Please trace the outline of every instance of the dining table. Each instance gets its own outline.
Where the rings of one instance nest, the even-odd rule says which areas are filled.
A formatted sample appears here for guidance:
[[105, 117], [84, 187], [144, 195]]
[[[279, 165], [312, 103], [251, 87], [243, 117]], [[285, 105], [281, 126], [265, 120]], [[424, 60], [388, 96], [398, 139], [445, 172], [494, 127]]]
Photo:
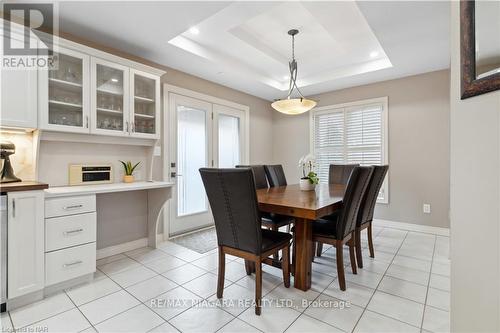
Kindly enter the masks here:
[[294, 287], [301, 290], [306, 291], [311, 288], [312, 276], [312, 265], [314, 253], [313, 234], [313, 230], [312, 226], [314, 221], [320, 218], [334, 213], [338, 211], [342, 208], [342, 202], [345, 190], [345, 185], [337, 184], [318, 184], [314, 190], [305, 191], [300, 189], [298, 184], [290, 185], [257, 190], [257, 197], [260, 211], [270, 213], [285, 215], [294, 217], [294, 245], [295, 258], [292, 264], [294, 271]]

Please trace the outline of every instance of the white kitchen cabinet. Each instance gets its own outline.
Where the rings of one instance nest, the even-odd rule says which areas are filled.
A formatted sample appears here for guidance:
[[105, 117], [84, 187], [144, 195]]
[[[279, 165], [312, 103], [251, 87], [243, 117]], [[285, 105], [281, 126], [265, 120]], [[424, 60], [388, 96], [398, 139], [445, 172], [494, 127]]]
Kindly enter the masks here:
[[[0, 72], [1, 101], [0, 110], [0, 125], [3, 127], [8, 127], [30, 129], [37, 129], [37, 70], [28, 68], [5, 69], [3, 66]], [[12, 38], [20, 42], [21, 38], [16, 38], [17, 35], [12, 34]], [[36, 39], [31, 39], [30, 43], [36, 43]]]
[[157, 139], [160, 137], [160, 82], [159, 77], [151, 74], [133, 69], [130, 69], [130, 75], [131, 79], [130, 84], [130, 93], [131, 99], [130, 103], [131, 111], [131, 136], [140, 138]]
[[98, 134], [121, 136], [129, 136], [130, 131], [129, 110], [129, 68], [125, 66], [97, 58], [91, 57], [91, 106], [92, 110], [91, 115], [91, 133]]
[[57, 68], [50, 70], [39, 69], [38, 73], [39, 97], [39, 106], [40, 128], [47, 130], [77, 133], [90, 133], [90, 100], [89, 95], [90, 57], [83, 53], [61, 47], [59, 47], [57, 55], [58, 57], [58, 64]]
[[21, 191], [19, 192], [9, 192], [7, 196], [8, 204], [8, 295], [9, 299], [15, 298], [21, 296], [43, 289], [45, 272], [44, 263], [44, 191]]

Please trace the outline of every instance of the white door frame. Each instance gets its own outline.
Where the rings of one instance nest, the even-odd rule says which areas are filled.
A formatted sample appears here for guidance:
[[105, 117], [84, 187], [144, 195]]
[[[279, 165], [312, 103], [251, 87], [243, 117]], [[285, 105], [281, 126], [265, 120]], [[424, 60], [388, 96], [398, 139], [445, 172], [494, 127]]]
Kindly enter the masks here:
[[[170, 110], [170, 103], [169, 94], [173, 93], [184, 96], [197, 99], [214, 104], [225, 106], [243, 111], [245, 119], [244, 134], [244, 140], [245, 148], [241, 163], [244, 164], [249, 164], [249, 154], [250, 150], [249, 141], [250, 123], [249, 106], [222, 99], [195, 91], [165, 83], [163, 86], [163, 118], [162, 145], [163, 167], [163, 179], [166, 181], [175, 181], [171, 177], [171, 163], [176, 157], [171, 157], [171, 152], [175, 151], [174, 142], [170, 141], [170, 136], [176, 125], [172, 120], [173, 118], [172, 112], [176, 110]], [[169, 226], [170, 212], [172, 201], [169, 201], [164, 210], [163, 219], [163, 231], [164, 239], [169, 239], [170, 235]]]

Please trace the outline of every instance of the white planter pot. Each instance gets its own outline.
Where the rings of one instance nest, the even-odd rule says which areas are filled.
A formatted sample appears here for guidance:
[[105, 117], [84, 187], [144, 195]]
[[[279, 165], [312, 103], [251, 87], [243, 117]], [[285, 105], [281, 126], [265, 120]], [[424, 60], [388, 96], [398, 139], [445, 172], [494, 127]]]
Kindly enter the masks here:
[[312, 183], [308, 180], [310, 179], [300, 179], [299, 186], [300, 184], [300, 189], [303, 191], [310, 191], [315, 190], [316, 184], [310, 184]]

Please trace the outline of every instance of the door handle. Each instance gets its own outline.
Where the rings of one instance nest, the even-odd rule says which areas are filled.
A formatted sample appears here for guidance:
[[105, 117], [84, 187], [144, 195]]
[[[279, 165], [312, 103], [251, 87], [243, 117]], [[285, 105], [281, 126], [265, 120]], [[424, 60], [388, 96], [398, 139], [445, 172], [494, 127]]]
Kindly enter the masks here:
[[12, 216], [14, 219], [16, 216], [16, 202], [14, 198], [12, 204], [13, 209]]

